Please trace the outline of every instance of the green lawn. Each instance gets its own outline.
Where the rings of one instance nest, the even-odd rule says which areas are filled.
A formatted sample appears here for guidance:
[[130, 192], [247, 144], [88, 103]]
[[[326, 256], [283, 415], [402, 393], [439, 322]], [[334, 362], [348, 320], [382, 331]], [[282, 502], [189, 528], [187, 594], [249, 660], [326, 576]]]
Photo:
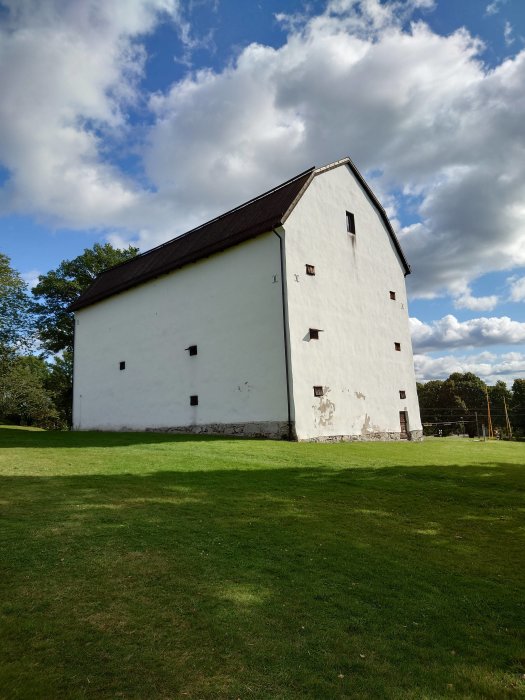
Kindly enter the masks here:
[[145, 434], [54, 433], [6, 428], [0, 430], [0, 698], [252, 699], [423, 698], [516, 698], [525, 696], [525, 444], [435, 440], [419, 444], [302, 444]]

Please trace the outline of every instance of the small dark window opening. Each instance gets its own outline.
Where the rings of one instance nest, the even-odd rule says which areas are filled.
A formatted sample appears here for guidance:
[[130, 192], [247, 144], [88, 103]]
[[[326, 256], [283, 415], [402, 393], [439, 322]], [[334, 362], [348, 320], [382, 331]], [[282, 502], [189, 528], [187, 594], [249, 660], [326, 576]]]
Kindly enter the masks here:
[[394, 291], [390, 291], [389, 294], [390, 294], [390, 298], [391, 300], [395, 300], [396, 298], [396, 292]]
[[197, 406], [199, 402], [198, 399], [198, 395], [191, 395], [190, 398], [190, 405], [193, 406]]
[[306, 264], [306, 274], [310, 276], [315, 276], [315, 266], [313, 265]]
[[395, 342], [394, 344], [396, 352], [397, 351], [401, 351], [401, 344], [399, 342]]
[[120, 361], [119, 364], [119, 369], [121, 370], [125, 370], [126, 365], [125, 361]]
[[197, 345], [192, 345], [187, 348], [188, 352], [189, 350], [189, 355], [192, 356], [194, 356], [198, 354], [197, 349]]
[[322, 397], [324, 393], [323, 391], [323, 387], [321, 386], [314, 386], [313, 389], [314, 392], [314, 396], [318, 397]]
[[347, 211], [346, 216], [347, 232], [353, 234], [357, 233], [356, 232], [355, 225], [355, 218], [353, 213]]
[[400, 389], [399, 394], [400, 399], [406, 399], [406, 392], [405, 390], [401, 390]]
[[311, 340], [314, 339], [319, 339], [319, 335], [320, 331], [319, 329], [310, 328], [309, 331], [309, 337]]

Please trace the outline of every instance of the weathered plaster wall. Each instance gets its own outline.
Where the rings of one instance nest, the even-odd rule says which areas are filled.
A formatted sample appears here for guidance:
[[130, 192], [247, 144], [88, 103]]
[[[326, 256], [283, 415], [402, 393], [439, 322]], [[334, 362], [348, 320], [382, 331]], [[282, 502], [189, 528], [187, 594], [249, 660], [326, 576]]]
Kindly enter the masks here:
[[[400, 432], [399, 411], [407, 411], [409, 426], [414, 438], [420, 437], [421, 426], [414, 374], [404, 273], [391, 239], [379, 215], [347, 166], [341, 166], [316, 176], [285, 224], [286, 267], [291, 363], [296, 430], [299, 439], [354, 437], [360, 439], [397, 439]], [[346, 210], [355, 215], [356, 236], [346, 233]], [[322, 329], [319, 340], [308, 340], [309, 328]], [[325, 387], [325, 395], [319, 399], [313, 396], [313, 386]], [[306, 276], [305, 264], [315, 265], [316, 276]], [[394, 342], [401, 342], [401, 352], [394, 351]], [[396, 292], [396, 301], [388, 298], [391, 290]], [[406, 390], [406, 399], [400, 399], [399, 390]]]
[[[76, 314], [76, 327], [74, 391], [74, 426], [79, 429], [126, 430], [183, 428], [188, 432], [229, 432], [280, 436], [287, 413], [281, 295], [279, 241], [270, 233], [86, 308]], [[193, 357], [184, 349], [191, 345], [198, 345], [198, 355]], [[199, 395], [199, 406], [190, 406], [190, 395]], [[119, 361], [126, 361], [126, 370], [119, 371]], [[232, 430], [221, 428], [225, 424], [233, 426]]]

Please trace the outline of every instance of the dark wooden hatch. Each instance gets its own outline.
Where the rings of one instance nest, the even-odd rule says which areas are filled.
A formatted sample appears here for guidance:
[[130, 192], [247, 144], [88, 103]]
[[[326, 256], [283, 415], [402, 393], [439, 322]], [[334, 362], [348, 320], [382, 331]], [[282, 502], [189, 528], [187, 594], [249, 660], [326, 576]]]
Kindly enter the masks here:
[[408, 424], [407, 413], [406, 411], [401, 411], [399, 412], [400, 422], [400, 435], [401, 439], [408, 439], [408, 432], [407, 428]]

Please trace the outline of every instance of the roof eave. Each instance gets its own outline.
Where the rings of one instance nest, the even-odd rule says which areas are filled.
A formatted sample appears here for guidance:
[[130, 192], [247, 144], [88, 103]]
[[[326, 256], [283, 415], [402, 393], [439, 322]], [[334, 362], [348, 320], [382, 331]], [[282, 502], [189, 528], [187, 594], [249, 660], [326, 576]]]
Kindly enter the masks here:
[[390, 235], [397, 253], [405, 270], [405, 276], [409, 275], [412, 272], [410, 266], [406, 258], [386, 212], [370, 187], [350, 157], [346, 157], [340, 164], [346, 163], [350, 168], [357, 179], [376, 208], [382, 219]]
[[[134, 278], [132, 282], [127, 282], [114, 289], [109, 296], [105, 290], [83, 302], [83, 296], [89, 292], [91, 286], [76, 300], [67, 307], [68, 312], [77, 311], [138, 286], [200, 260], [238, 245], [281, 226], [282, 226], [282, 217], [277, 220], [268, 220], [261, 225], [253, 228], [251, 232], [247, 230], [228, 239], [224, 239], [217, 243], [186, 257], [157, 270], [153, 276], [147, 272]], [[110, 268], [102, 273], [102, 276], [115, 268]]]

